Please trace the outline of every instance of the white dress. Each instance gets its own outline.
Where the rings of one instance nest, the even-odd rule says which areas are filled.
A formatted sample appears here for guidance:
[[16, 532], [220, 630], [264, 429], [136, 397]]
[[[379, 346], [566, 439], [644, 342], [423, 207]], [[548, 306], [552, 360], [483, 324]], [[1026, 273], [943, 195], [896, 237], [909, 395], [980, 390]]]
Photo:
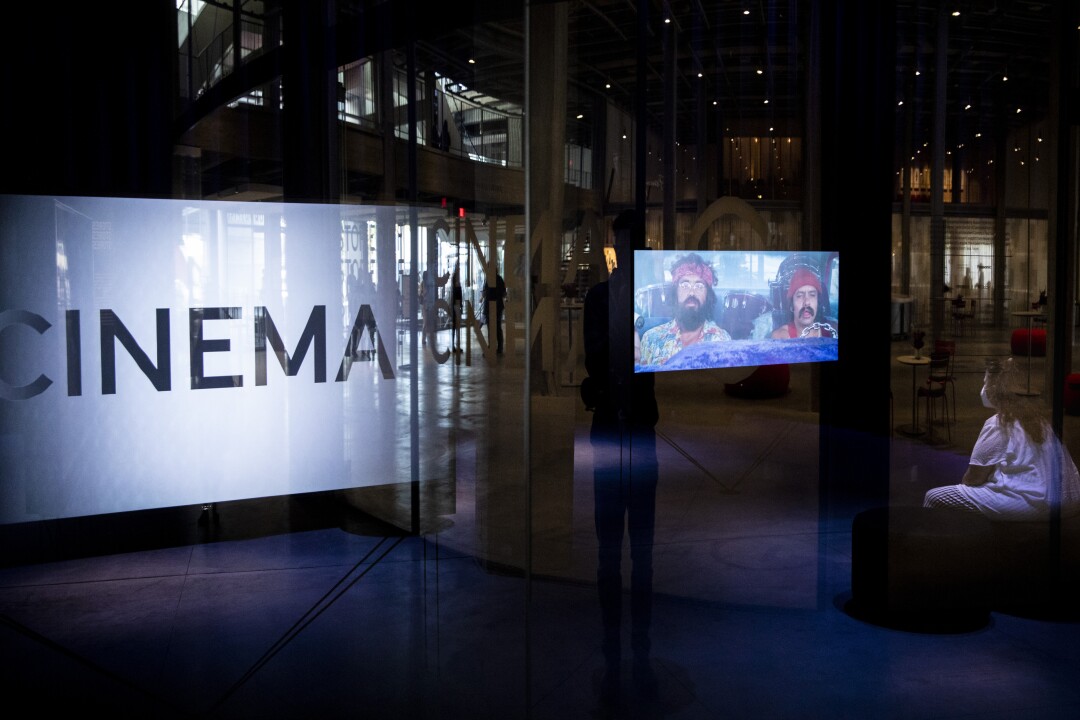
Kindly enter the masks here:
[[1040, 445], [1031, 441], [1016, 420], [1007, 429], [997, 414], [986, 420], [971, 455], [970, 464], [980, 466], [995, 466], [988, 482], [978, 486], [958, 485], [960, 492], [981, 509], [984, 515], [997, 520], [1030, 520], [1045, 519], [1049, 515], [1051, 484], [1050, 480], [1055, 477], [1061, 477], [1062, 514], [1071, 514], [1080, 509], [1080, 475], [1075, 464], [1049, 426], [1045, 428], [1046, 440]]

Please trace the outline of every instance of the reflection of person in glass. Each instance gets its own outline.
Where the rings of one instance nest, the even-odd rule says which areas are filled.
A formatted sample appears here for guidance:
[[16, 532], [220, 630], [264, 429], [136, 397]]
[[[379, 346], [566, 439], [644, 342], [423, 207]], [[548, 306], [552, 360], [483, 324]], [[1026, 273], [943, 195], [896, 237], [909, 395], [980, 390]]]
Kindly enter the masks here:
[[659, 365], [664, 363], [685, 347], [700, 342], [726, 341], [731, 339], [727, 331], [717, 325], [712, 319], [717, 300], [713, 289], [714, 275], [712, 267], [696, 254], [692, 253], [677, 260], [671, 270], [676, 298], [674, 318], [668, 322], [648, 330], [641, 339], [641, 364], [646, 365]]
[[988, 365], [981, 394], [983, 405], [996, 411], [984, 424], [970, 457], [969, 464], [960, 484], [934, 488], [925, 493], [924, 507], [953, 509], [980, 513], [994, 520], [1047, 520], [1053, 503], [1059, 502], [1063, 515], [1072, 515], [1080, 511], [1080, 475], [1075, 464], [1037, 408], [1012, 391], [1013, 362], [1011, 357], [1004, 362], [992, 360]]
[[600, 689], [602, 701], [610, 708], [617, 701], [621, 682], [621, 623], [623, 586], [621, 567], [624, 533], [629, 533], [631, 563], [630, 600], [634, 684], [643, 697], [654, 695], [656, 682], [650, 663], [650, 629], [652, 610], [652, 556], [657, 476], [655, 428], [658, 418], [653, 374], [633, 372], [634, 334], [633, 326], [632, 249], [644, 247], [644, 229], [637, 213], [626, 210], [614, 222], [617, 265], [608, 282], [601, 282], [589, 290], [584, 302], [584, 333], [588, 378], [582, 389], [583, 400], [594, 411], [590, 437], [594, 467], [594, 514], [598, 545], [597, 585], [602, 617], [602, 649], [606, 666]]
[[[777, 339], [784, 339], [804, 337], [821, 337], [823, 329], [819, 318], [822, 287], [818, 275], [808, 268], [800, 266], [792, 275], [787, 292], [787, 300], [790, 304], [793, 321], [777, 328], [770, 337]], [[835, 325], [831, 325], [833, 333], [826, 331], [825, 336], [835, 335]]]

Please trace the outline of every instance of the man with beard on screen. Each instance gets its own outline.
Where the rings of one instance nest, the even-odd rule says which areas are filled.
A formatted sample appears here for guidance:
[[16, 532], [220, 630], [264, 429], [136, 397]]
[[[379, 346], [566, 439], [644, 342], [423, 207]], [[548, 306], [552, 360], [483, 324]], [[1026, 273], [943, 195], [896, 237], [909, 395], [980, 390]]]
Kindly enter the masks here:
[[[770, 336], [775, 339], [790, 339], [804, 337], [822, 337], [822, 327], [810, 329], [815, 323], [823, 323], [819, 320], [821, 292], [821, 283], [817, 275], [810, 269], [800, 266], [792, 275], [786, 296], [790, 305], [793, 321], [776, 329]], [[835, 336], [835, 328], [831, 325], [827, 328], [833, 332], [825, 334]]]
[[684, 348], [699, 342], [727, 341], [732, 339], [727, 331], [717, 325], [712, 319], [716, 303], [716, 296], [713, 289], [714, 277], [712, 267], [696, 254], [692, 253], [677, 260], [671, 269], [676, 298], [674, 318], [668, 322], [648, 330], [641, 339], [641, 365], [662, 365]]

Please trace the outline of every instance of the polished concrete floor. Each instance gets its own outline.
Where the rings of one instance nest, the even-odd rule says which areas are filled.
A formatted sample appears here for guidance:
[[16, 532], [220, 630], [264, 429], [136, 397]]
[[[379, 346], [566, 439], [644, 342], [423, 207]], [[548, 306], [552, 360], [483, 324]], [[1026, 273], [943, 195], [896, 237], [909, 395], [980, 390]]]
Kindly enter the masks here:
[[[976, 629], [922, 632], [865, 622], [844, 611], [851, 589], [851, 515], [823, 511], [818, 475], [818, 422], [811, 407], [811, 368], [793, 365], [791, 393], [776, 400], [740, 400], [723, 395], [722, 382], [739, 379], [745, 371], [659, 374], [656, 503], [648, 519], [652, 531], [651, 650], [646, 664], [633, 662], [631, 632], [630, 547], [623, 554], [622, 674], [605, 664], [599, 599], [590, 418], [570, 386], [560, 398], [533, 398], [530, 417], [534, 463], [527, 481], [523, 462], [521, 370], [512, 354], [496, 362], [423, 364], [418, 373], [423, 438], [420, 533], [406, 533], [380, 519], [411, 508], [409, 483], [374, 490], [220, 504], [209, 513], [185, 507], [116, 529], [108, 521], [39, 528], [5, 540], [59, 548], [58, 555], [31, 561], [33, 547], [0, 570], [0, 652], [7, 705], [31, 712], [97, 710], [144, 717], [583, 718], [1072, 718], [1080, 716], [1080, 623], [996, 612]], [[1009, 354], [1008, 330], [974, 327], [956, 339], [957, 414], [951, 425], [914, 438], [897, 433], [891, 440], [891, 503], [916, 504], [927, 487], [957, 480], [987, 412], [977, 400], [985, 357]], [[912, 371], [893, 360], [894, 425], [910, 422]], [[1044, 359], [1033, 359], [1033, 384], [1042, 392]], [[893, 356], [911, 353], [909, 341], [896, 340]], [[1066, 440], [1080, 432], [1068, 418]]]

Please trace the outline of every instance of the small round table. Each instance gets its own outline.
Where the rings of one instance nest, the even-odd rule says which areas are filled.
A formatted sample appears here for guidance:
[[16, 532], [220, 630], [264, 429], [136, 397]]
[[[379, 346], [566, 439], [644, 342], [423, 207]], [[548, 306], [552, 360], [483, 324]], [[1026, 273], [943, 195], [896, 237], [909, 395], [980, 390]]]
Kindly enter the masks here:
[[919, 366], [929, 365], [930, 361], [928, 357], [908, 355], [903, 355], [896, 358], [901, 364], [912, 366], [912, 423], [909, 425], [902, 425], [897, 427], [898, 431], [906, 435], [915, 436], [922, 435], [925, 431], [918, 424], [917, 414], [916, 409], [917, 405], [916, 398], [916, 373]]
[[1045, 317], [1045, 313], [1040, 311], [1016, 311], [1011, 314], [1015, 317], [1023, 317], [1027, 319], [1027, 383], [1026, 390], [1017, 390], [1017, 394], [1030, 397], [1039, 395], [1040, 392], [1031, 390], [1031, 360], [1032, 338], [1032, 322], [1035, 317]]

